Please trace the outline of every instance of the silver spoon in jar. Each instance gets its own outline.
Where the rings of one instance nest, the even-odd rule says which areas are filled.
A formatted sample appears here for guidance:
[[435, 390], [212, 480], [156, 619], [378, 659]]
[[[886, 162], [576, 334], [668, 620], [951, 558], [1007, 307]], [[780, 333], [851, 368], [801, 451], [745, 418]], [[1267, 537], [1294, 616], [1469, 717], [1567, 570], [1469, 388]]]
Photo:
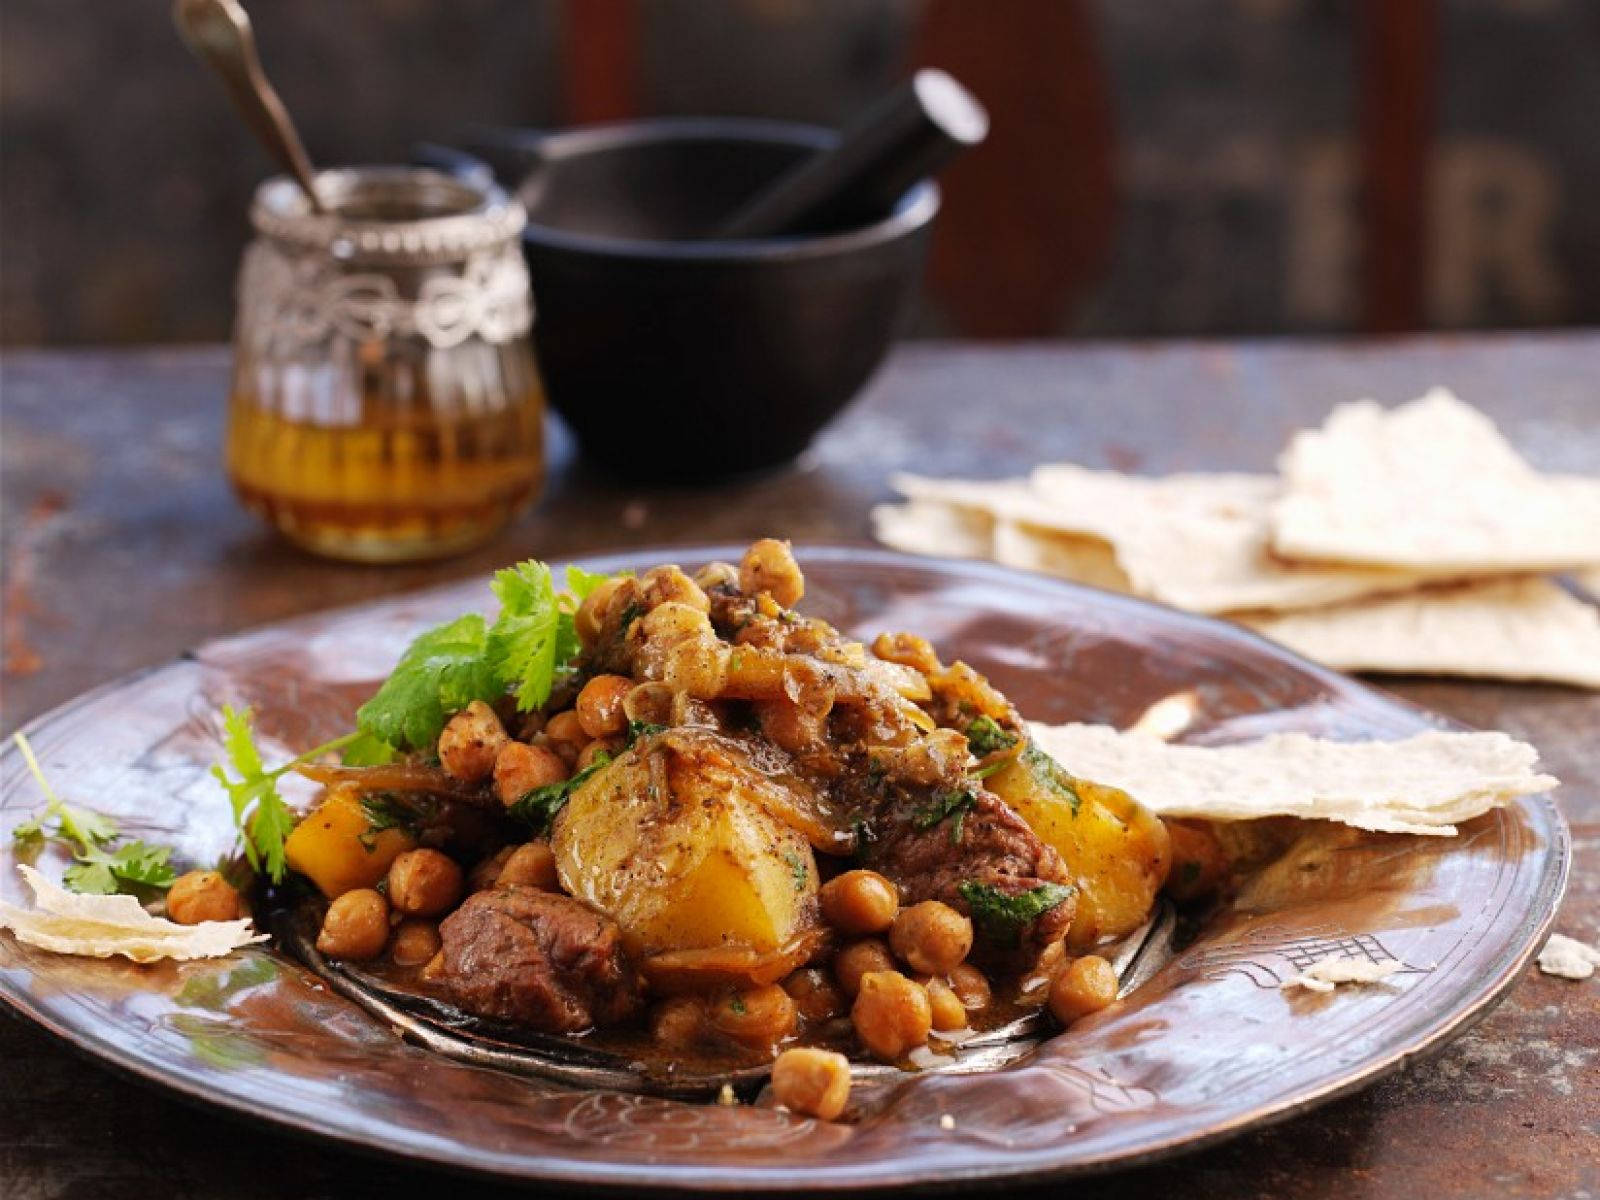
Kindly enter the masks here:
[[272, 156], [298, 181], [314, 212], [327, 211], [316, 193], [312, 166], [284, 104], [267, 79], [260, 62], [249, 17], [237, 0], [174, 0], [173, 17], [180, 34], [193, 53], [215, 71], [244, 120]]

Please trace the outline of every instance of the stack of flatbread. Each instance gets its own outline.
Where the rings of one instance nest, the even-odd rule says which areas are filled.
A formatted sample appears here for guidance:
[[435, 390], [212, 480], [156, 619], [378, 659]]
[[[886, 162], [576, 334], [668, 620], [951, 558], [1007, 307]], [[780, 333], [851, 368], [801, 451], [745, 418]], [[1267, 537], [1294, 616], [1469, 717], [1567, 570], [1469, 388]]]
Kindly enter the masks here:
[[[1390, 411], [1369, 400], [1338, 406], [1320, 429], [1298, 432], [1279, 459], [1280, 475], [1206, 474], [1142, 477], [1063, 464], [1039, 466], [1027, 479], [981, 482], [899, 476], [893, 481], [906, 502], [874, 509], [875, 533], [885, 544], [916, 553], [989, 559], [1236, 620], [1318, 661], [1340, 669], [1554, 681], [1600, 689], [1600, 610], [1579, 592], [1586, 586], [1600, 599], [1600, 478], [1540, 474], [1527, 464], [1487, 418], [1442, 388]], [[1569, 573], [1571, 588], [1552, 576]]]

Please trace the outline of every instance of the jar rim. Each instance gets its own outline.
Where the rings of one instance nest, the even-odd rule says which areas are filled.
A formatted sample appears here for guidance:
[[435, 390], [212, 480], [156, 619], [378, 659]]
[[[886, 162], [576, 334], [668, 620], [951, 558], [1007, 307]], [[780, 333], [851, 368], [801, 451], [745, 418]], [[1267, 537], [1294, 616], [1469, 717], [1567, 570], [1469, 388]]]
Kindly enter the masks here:
[[425, 265], [458, 260], [517, 238], [527, 220], [521, 204], [490, 182], [459, 178], [430, 168], [399, 166], [360, 166], [319, 171], [315, 177], [317, 193], [328, 211], [316, 214], [298, 184], [287, 175], [270, 178], [257, 187], [250, 213], [252, 224], [261, 235], [341, 259], [397, 265]]

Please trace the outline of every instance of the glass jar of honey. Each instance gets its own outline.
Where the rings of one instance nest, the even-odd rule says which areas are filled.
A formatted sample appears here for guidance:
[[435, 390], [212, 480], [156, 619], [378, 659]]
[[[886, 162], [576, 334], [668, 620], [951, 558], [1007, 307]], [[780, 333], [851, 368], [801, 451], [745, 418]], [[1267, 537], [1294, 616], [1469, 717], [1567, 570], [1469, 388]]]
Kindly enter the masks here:
[[258, 189], [250, 215], [257, 235], [245, 252], [239, 279], [227, 454], [229, 478], [243, 503], [300, 546], [332, 557], [373, 562], [413, 560], [453, 553], [484, 541], [531, 503], [543, 478], [543, 396], [529, 342], [533, 305], [518, 236], [526, 218], [521, 207], [495, 187], [421, 169], [384, 167], [322, 172], [316, 181], [326, 212], [314, 212], [295, 182], [273, 178]]

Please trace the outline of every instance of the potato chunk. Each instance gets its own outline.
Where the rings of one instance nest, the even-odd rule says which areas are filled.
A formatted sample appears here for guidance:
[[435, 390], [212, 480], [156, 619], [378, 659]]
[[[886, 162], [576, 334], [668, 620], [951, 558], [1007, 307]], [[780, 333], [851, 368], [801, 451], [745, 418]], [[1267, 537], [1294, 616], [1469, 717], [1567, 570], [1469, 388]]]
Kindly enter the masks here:
[[644, 956], [679, 951], [744, 949], [762, 957], [783, 951], [816, 929], [817, 870], [811, 848], [804, 835], [780, 819], [764, 797], [775, 781], [760, 773], [737, 743], [709, 732], [681, 730], [651, 739], [626, 752], [574, 793], [554, 823], [551, 845], [563, 886], [573, 895], [588, 901], [618, 921], [630, 952]]
[[1121, 790], [1074, 777], [1047, 755], [1030, 745], [986, 781], [986, 786], [1012, 807], [1040, 838], [1057, 851], [1080, 886], [1078, 920], [1093, 919], [1100, 935], [1121, 936], [1143, 924], [1171, 866], [1169, 833], [1161, 820]]
[[395, 858], [416, 846], [415, 838], [401, 828], [374, 829], [360, 802], [360, 792], [346, 785], [329, 788], [326, 799], [294, 828], [286, 841], [285, 850], [288, 867], [308, 877], [330, 899], [356, 889], [375, 887], [387, 874]]

